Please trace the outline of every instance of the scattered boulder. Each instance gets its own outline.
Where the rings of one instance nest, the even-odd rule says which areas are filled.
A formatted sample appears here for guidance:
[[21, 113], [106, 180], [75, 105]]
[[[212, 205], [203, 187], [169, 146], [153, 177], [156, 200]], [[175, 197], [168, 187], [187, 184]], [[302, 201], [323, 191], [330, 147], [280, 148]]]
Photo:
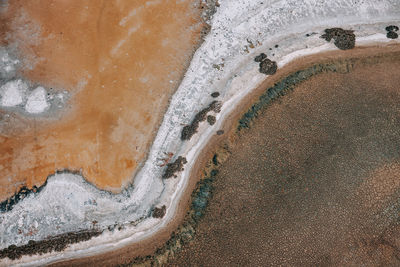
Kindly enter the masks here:
[[333, 39], [334, 41], [335, 46], [342, 50], [346, 50], [351, 49], [355, 47], [355, 36], [353, 32], [355, 31], [351, 30], [345, 30], [341, 28], [332, 28], [328, 29], [325, 29], [325, 34], [319, 36], [329, 42]]
[[215, 133], [217, 133], [217, 135], [221, 135], [224, 134], [224, 130], [219, 130]]
[[156, 207], [153, 209], [152, 216], [154, 218], [163, 218], [166, 212], [166, 206], [164, 205], [160, 208]]
[[261, 55], [256, 56], [254, 60], [255, 62], [259, 62], [259, 71], [264, 74], [269, 75], [275, 74], [277, 70], [277, 63], [274, 61], [270, 61], [272, 60], [268, 59], [266, 54], [264, 53], [259, 54]]
[[254, 61], [257, 62], [261, 62], [266, 59], [267, 59], [267, 55], [265, 53], [261, 53], [261, 54], [255, 57]]
[[272, 75], [276, 73], [277, 69], [277, 63], [274, 61], [269, 60], [271, 59], [265, 59], [260, 63], [259, 68], [260, 73], [262, 73], [268, 75]]
[[218, 92], [214, 92], [210, 95], [214, 98], [215, 98], [219, 97], [220, 93]]
[[399, 27], [394, 25], [390, 25], [385, 28], [385, 29], [387, 32], [387, 38], [392, 39], [396, 39], [398, 38], [398, 34], [397, 32], [399, 29]]
[[393, 31], [397, 32], [399, 29], [399, 27], [395, 25], [390, 25], [388, 26], [384, 29], [388, 32], [395, 32]]
[[213, 111], [217, 113], [219, 113], [221, 109], [221, 103], [218, 101], [214, 101], [206, 108], [205, 108], [196, 114], [191, 124], [186, 126], [182, 129], [181, 136], [181, 140], [190, 140], [192, 136], [196, 133], [199, 126], [200, 122], [206, 120], [208, 112]]
[[395, 32], [388, 32], [386, 36], [388, 37], [386, 38], [393, 39], [397, 39], [398, 38], [398, 34]]
[[183, 170], [183, 166], [187, 163], [187, 161], [185, 157], [179, 156], [173, 163], [169, 163], [166, 165], [167, 167], [162, 177], [163, 179], [167, 179], [172, 177], [176, 177], [176, 172], [179, 172]]

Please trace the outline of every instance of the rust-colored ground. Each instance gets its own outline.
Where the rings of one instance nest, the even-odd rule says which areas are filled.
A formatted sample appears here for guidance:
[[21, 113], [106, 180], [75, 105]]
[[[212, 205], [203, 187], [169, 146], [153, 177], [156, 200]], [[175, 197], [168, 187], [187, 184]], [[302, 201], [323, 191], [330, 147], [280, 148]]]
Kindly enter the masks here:
[[294, 90], [271, 105], [256, 119], [254, 125], [243, 133], [231, 150], [232, 154], [222, 166], [214, 182], [214, 195], [204, 216], [197, 227], [194, 241], [183, 247], [170, 262], [170, 266], [400, 266], [400, 260], [400, 171], [400, 53], [396, 52], [380, 63], [357, 67], [348, 74], [332, 73], [318, 75], [299, 85]]
[[33, 82], [42, 84], [50, 88], [65, 89], [72, 93], [67, 110], [58, 119], [27, 119], [14, 114], [9, 118], [3, 117], [0, 133], [0, 200], [10, 196], [18, 187], [25, 184], [29, 187], [42, 184], [49, 175], [60, 169], [81, 170], [86, 179], [101, 188], [117, 191], [130, 180], [145, 157], [168, 101], [183, 74], [193, 52], [200, 40], [200, 10], [194, 7], [194, 1], [156, 0], [150, 1], [64, 0], [9, 0], [8, 12], [2, 16], [0, 43], [17, 47], [24, 64], [22, 74]]

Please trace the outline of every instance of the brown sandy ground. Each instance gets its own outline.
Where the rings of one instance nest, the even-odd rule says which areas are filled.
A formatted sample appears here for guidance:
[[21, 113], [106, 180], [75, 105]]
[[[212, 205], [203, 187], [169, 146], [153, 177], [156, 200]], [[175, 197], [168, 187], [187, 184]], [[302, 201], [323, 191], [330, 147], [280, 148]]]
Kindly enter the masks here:
[[194, 50], [200, 41], [202, 23], [200, 18], [201, 12], [197, 1], [182, 0], [142, 1], [71, 0], [67, 1], [39, 0], [10, 0], [7, 13], [1, 15], [0, 43], [15, 48], [24, 63], [20, 74], [34, 83], [38, 83], [55, 90], [68, 90], [71, 96], [67, 110], [62, 113], [60, 118], [28, 118], [11, 113], [8, 119], [4, 115], [9, 112], [0, 111], [0, 201], [14, 193], [21, 186], [41, 185], [49, 175], [58, 170], [68, 169], [81, 172], [87, 180], [100, 188], [116, 191], [129, 182], [145, 157], [170, 98], [182, 76]]
[[231, 150], [232, 154], [222, 166], [214, 182], [213, 198], [196, 230], [195, 240], [185, 246], [168, 265], [173, 266], [400, 266], [400, 260], [400, 104], [400, 52], [378, 62], [371, 61], [363, 65], [357, 65], [348, 73], [326, 73], [315, 76], [296, 87], [293, 91], [275, 101], [259, 115], [250, 128], [242, 133]]
[[[260, 250], [257, 245], [262, 245], [263, 249], [268, 247], [268, 238], [267, 234], [271, 236], [274, 235], [276, 239], [273, 240], [269, 248], [277, 243], [277, 239], [282, 232], [273, 233], [274, 228], [269, 226], [269, 223], [274, 222], [275, 227], [277, 225], [282, 229], [291, 225], [294, 226], [296, 221], [290, 221], [290, 213], [286, 212], [284, 203], [291, 203], [291, 210], [296, 210], [296, 203], [299, 202], [292, 200], [297, 198], [298, 200], [306, 199], [302, 206], [309, 213], [312, 213], [315, 207], [315, 215], [332, 214], [332, 209], [327, 208], [326, 205], [331, 205], [331, 202], [323, 202], [329, 199], [329, 194], [326, 195], [329, 189], [333, 187], [329, 183], [325, 184], [327, 176], [322, 176], [325, 180], [319, 182], [315, 178], [307, 182], [311, 183], [308, 191], [311, 191], [317, 200], [321, 197], [321, 208], [316, 208], [319, 205], [311, 198], [307, 200], [304, 195], [306, 188], [300, 186], [303, 184], [304, 186], [305, 180], [302, 181], [306, 175], [301, 176], [299, 175], [298, 182], [296, 178], [291, 181], [285, 179], [286, 175], [278, 172], [271, 176], [273, 179], [263, 179], [266, 177], [264, 174], [257, 174], [255, 169], [251, 169], [255, 177], [243, 175], [243, 169], [246, 164], [241, 164], [247, 161], [244, 160], [244, 155], [253, 156], [255, 152], [252, 155], [249, 147], [247, 150], [245, 148], [255, 144], [251, 141], [247, 145], [240, 145], [240, 143], [248, 138], [252, 138], [253, 141], [255, 137], [250, 137], [255, 134], [256, 138], [263, 134], [260, 132], [264, 128], [264, 132], [268, 130], [270, 135], [272, 130], [271, 127], [263, 127], [262, 123], [258, 123], [260, 126], [250, 130], [245, 137], [238, 138], [236, 134], [237, 122], [252, 104], [258, 101], [258, 97], [264, 93], [266, 88], [272, 87], [276, 82], [299, 70], [304, 69], [319, 62], [336, 62], [338, 60], [347, 58], [368, 58], [370, 55], [387, 55], [387, 53], [400, 53], [400, 45], [388, 45], [388, 46], [357, 47], [351, 51], [333, 51], [333, 52], [319, 54], [298, 59], [287, 65], [285, 68], [279, 69], [275, 75], [265, 80], [254, 92], [241, 101], [241, 103], [238, 105], [237, 112], [229, 116], [224, 125], [202, 151], [201, 156], [193, 169], [188, 187], [186, 189], [178, 206], [178, 209], [174, 218], [166, 227], [150, 238], [111, 252], [54, 264], [54, 266], [92, 266], [102, 264], [102, 266], [114, 266], [119, 264], [127, 264], [128, 267], [133, 264], [127, 264], [128, 262], [137, 257], [142, 257], [149, 267], [155, 257], [162, 262], [169, 258], [155, 251], [163, 251], [172, 255], [176, 253], [172, 247], [166, 245], [167, 240], [171, 240], [171, 232], [179, 233], [186, 214], [190, 214], [188, 211], [191, 202], [191, 193], [195, 189], [196, 184], [201, 177], [204, 177], [205, 166], [213, 161], [213, 157], [217, 151], [225, 150], [228, 144], [228, 147], [234, 147], [236, 151], [239, 151], [238, 145], [247, 152], [241, 156], [242, 162], [239, 159], [235, 159], [236, 165], [235, 169], [242, 172], [238, 173], [235, 177], [228, 178], [226, 175], [232, 165], [224, 165], [221, 175], [218, 176], [217, 180], [221, 180], [215, 183], [215, 195], [209, 208], [207, 208], [205, 219], [200, 220], [200, 225], [196, 231], [198, 233], [194, 237], [197, 240], [191, 244], [183, 246], [183, 252], [178, 252], [178, 256], [168, 263], [175, 266], [187, 266], [188, 264], [197, 265], [205, 264], [204, 265], [216, 263], [221, 264], [218, 260], [231, 263], [232, 257], [239, 257], [232, 254], [243, 252], [245, 250], [245, 253], [240, 258], [243, 258], [243, 261], [237, 261], [245, 264], [248, 259], [249, 262], [260, 262], [265, 259], [265, 254], [256, 255]], [[390, 222], [389, 218], [382, 221], [383, 227], [375, 227], [367, 222], [371, 222], [371, 214], [368, 214], [368, 209], [363, 208], [357, 216], [357, 210], [349, 209], [349, 212], [356, 215], [350, 216], [342, 207], [352, 206], [348, 199], [343, 199], [341, 203], [348, 206], [342, 206], [340, 217], [348, 222], [342, 228], [348, 231], [354, 229], [353, 242], [355, 240], [360, 242], [361, 245], [355, 245], [360, 247], [365, 244], [363, 249], [360, 249], [359, 253], [351, 254], [351, 251], [345, 251], [345, 247], [343, 251], [356, 260], [358, 256], [369, 251], [379, 253], [375, 248], [383, 248], [390, 255], [394, 251], [382, 244], [389, 244], [384, 240], [388, 235], [396, 234], [395, 224], [391, 224], [393, 227], [385, 227], [384, 224]], [[303, 229], [297, 239], [310, 246], [313, 244], [305, 239], [302, 239], [313, 224], [309, 222], [300, 209], [296, 214], [296, 218], [302, 218], [301, 224], [304, 224], [299, 229]], [[306, 153], [308, 148], [310, 151], [308, 153], [315, 153], [315, 155], [309, 159], [316, 158], [319, 152], [322, 155], [324, 154], [324, 149], [314, 151], [305, 144], [310, 144], [310, 141], [319, 139], [319, 136], [313, 136], [309, 129], [308, 142], [303, 142], [303, 146], [298, 149], [297, 156], [301, 156], [301, 152]], [[302, 101], [306, 101], [304, 98], [305, 90], [296, 89], [298, 95], [286, 96], [273, 105], [281, 105], [283, 100], [288, 102], [296, 100], [296, 105], [299, 109], [300, 101], [294, 98], [303, 94]], [[367, 174], [365, 181], [384, 180], [382, 173], [383, 164], [375, 170]], [[346, 185], [346, 181], [342, 177], [341, 184], [336, 187], [342, 189], [348, 187], [347, 191], [335, 193], [340, 201], [340, 196], [346, 194], [353, 187]], [[322, 233], [323, 229], [328, 229], [322, 224], [318, 226], [319, 221], [324, 218], [313, 216], [314, 225], [318, 226], [314, 233]], [[347, 97], [347, 101], [341, 104], [337, 99], [333, 104], [345, 106], [352, 103], [349, 97], [349, 87], [340, 94]], [[368, 220], [362, 224], [368, 226], [372, 231], [362, 231], [361, 225], [351, 224], [351, 222], [357, 222], [365, 218]], [[317, 77], [313, 81], [307, 82], [315, 94], [319, 90], [326, 87], [315, 87], [315, 83], [319, 81]], [[296, 164], [291, 165], [291, 169], [287, 168], [289, 165], [287, 164], [284, 167], [287, 168], [287, 172], [294, 172], [293, 178], [297, 175], [296, 169], [300, 175], [302, 170], [298, 169]], [[378, 192], [379, 190], [373, 190], [373, 186], [367, 189], [362, 189], [362, 185], [358, 186], [358, 193], [353, 192], [353, 199], [355, 198], [354, 195], [362, 194], [368, 190]], [[332, 229], [332, 234], [346, 233], [344, 230], [341, 232], [338, 230], [341, 227], [334, 224], [338, 222], [338, 219], [330, 224], [335, 226]], [[270, 157], [263, 155], [262, 161], [255, 161], [252, 167], [261, 165], [263, 171], [266, 169], [263, 161]], [[282, 184], [282, 188], [291, 189], [291, 197], [286, 199], [284, 191], [281, 194], [279, 184]], [[308, 103], [316, 103], [314, 107], [310, 105], [309, 109], [315, 108], [325, 103], [318, 103], [317, 102], [322, 99], [311, 98]], [[321, 259], [315, 260], [316, 264], [319, 261], [329, 262], [331, 255], [328, 253]], [[391, 72], [386, 75], [381, 73], [381, 79], [385, 78], [382, 85], [391, 79]], [[272, 157], [269, 160], [270, 165], [273, 159], [273, 163], [283, 164], [283, 161], [279, 163], [279, 157]], [[374, 81], [373, 77], [363, 85], [379, 84], [379, 81]], [[374, 230], [375, 232], [385, 233], [374, 239], [370, 235]], [[236, 250], [235, 247], [237, 243], [242, 244], [254, 244], [254, 246], [249, 246], [247, 250], [241, 245], [237, 246]], [[280, 218], [283, 219], [286, 213], [287, 225], [276, 220]], [[340, 145], [342, 150], [337, 150], [336, 154], [338, 157], [344, 157], [337, 152], [342, 152], [344, 149], [343, 144]], [[289, 127], [287, 123], [281, 126], [275, 121], [275, 125], [285, 129]], [[337, 87], [339, 81], [345, 82], [343, 77], [333, 82]], [[287, 136], [294, 135], [294, 129], [285, 133]], [[334, 78], [332, 76], [319, 78], [328, 81]], [[312, 113], [315, 120], [324, 116]], [[348, 131], [352, 131], [351, 121], [347, 123]], [[268, 212], [273, 212], [275, 209], [277, 215], [269, 218], [271, 216]], [[377, 87], [371, 91], [372, 95], [379, 92]], [[384, 95], [380, 97], [381, 101], [387, 100], [388, 97]], [[371, 68], [377, 68], [382, 72], [382, 64]], [[354, 114], [353, 119], [362, 114], [364, 111]], [[370, 74], [367, 69], [363, 68], [359, 71]], [[298, 114], [299, 118], [303, 117], [303, 120], [308, 119], [304, 115]], [[364, 201], [364, 204], [375, 203], [375, 201]], [[245, 230], [246, 235], [240, 235], [242, 228]], [[315, 127], [318, 126], [318, 121], [310, 121], [310, 123], [315, 123]], [[323, 240], [324, 236], [316, 236], [316, 239]], [[272, 137], [272, 140], [281, 142], [277, 137]], [[274, 175], [282, 179], [280, 182], [274, 178]], [[235, 179], [235, 181], [229, 184], [228, 179]], [[304, 125], [298, 129], [308, 130]], [[347, 78], [349, 74], [335, 74], [338, 76], [345, 75]], [[326, 109], [324, 114], [329, 115], [329, 109]], [[320, 189], [321, 193], [319, 193], [312, 188]], [[326, 251], [326, 247], [322, 246], [321, 251]], [[356, 180], [361, 180], [359, 176], [354, 176]], [[361, 102], [368, 102], [367, 99], [361, 99]], [[384, 92], [386, 89], [393, 92], [392, 89], [382, 88]], [[391, 107], [393, 107], [395, 101], [393, 98]], [[241, 197], [235, 200], [235, 194]], [[290, 154], [285, 154], [285, 161]], [[376, 179], [369, 178], [376, 174]], [[344, 236], [351, 241], [351, 236]], [[322, 97], [321, 91], [316, 95]], [[375, 209], [378, 212], [383, 211], [379, 208]], [[353, 75], [354, 79], [361, 74]], [[277, 184], [271, 187], [268, 187], [275, 182]], [[254, 179], [250, 181], [255, 182], [252, 184], [247, 179]], [[234, 249], [234, 252], [229, 252], [227, 250]], [[267, 149], [263, 146], [257, 149]], [[358, 198], [356, 201], [361, 201], [362, 197]], [[290, 245], [296, 248], [296, 243]], [[388, 262], [394, 258], [388, 257]], [[382, 184], [382, 188], [389, 188]], [[241, 188], [239, 186], [235, 189], [235, 185], [241, 185]], [[276, 198], [275, 203], [270, 200]], [[251, 218], [248, 223], [246, 217]], [[356, 127], [352, 129], [355, 130], [355, 135], [357, 131]], [[348, 106], [350, 114], [351, 105]], [[291, 229], [294, 234], [296, 229]], [[316, 185], [312, 185], [314, 179]], [[261, 228], [263, 231], [256, 232]], [[326, 225], [330, 223], [325, 220]], [[364, 233], [357, 236], [357, 233]], [[245, 239], [248, 233], [249, 238]], [[371, 108], [378, 106], [375, 104]], [[329, 143], [325, 136], [325, 141]], [[364, 199], [368, 194], [364, 194]], [[284, 253], [278, 254], [286, 256]], [[353, 207], [358, 204], [355, 202]], [[291, 249], [288, 245], [287, 250]], [[360, 88], [357, 89], [360, 94]], [[270, 113], [267, 110], [265, 114]], [[318, 129], [321, 130], [321, 124]], [[284, 143], [280, 145], [281, 149]], [[229, 162], [234, 161], [231, 158]], [[330, 170], [332, 175], [332, 166]], [[266, 216], [263, 219], [261, 215]], [[284, 248], [285, 245], [279, 246]], [[397, 64], [393, 62], [389, 64]], [[291, 113], [285, 115], [290, 116]], [[227, 203], [231, 201], [231, 205]], [[259, 211], [261, 215], [257, 215]], [[245, 222], [247, 226], [243, 226]], [[293, 122], [294, 118], [290, 119]], [[294, 137], [291, 137], [292, 142]], [[286, 142], [287, 146], [289, 139]], [[238, 230], [238, 233], [233, 230]], [[327, 105], [329, 101], [324, 104]], [[274, 118], [278, 116], [275, 114]], [[382, 198], [384, 203], [386, 201]], [[322, 172], [320, 175], [325, 174]], [[315, 247], [314, 250], [319, 248]], [[352, 97], [353, 101], [355, 97]], [[293, 148], [293, 142], [291, 146]], [[364, 157], [367, 153], [364, 153]], [[368, 185], [368, 182], [364, 183]], [[311, 206], [307, 208], [307, 205]], [[174, 234], [176, 240], [176, 234]], [[221, 246], [218, 245], [221, 242]]]

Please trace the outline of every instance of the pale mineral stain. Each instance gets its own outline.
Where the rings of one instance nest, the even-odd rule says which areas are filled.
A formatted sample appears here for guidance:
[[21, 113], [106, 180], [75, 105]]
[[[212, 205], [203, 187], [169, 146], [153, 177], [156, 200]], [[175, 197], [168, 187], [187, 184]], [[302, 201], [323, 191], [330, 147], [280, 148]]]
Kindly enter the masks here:
[[167, 105], [168, 100], [173, 92], [177, 83], [169, 83], [181, 78], [193, 52], [200, 39], [201, 22], [199, 9], [195, 7], [193, 1], [96, 1], [92, 0], [54, 1], [49, 0], [21, 1], [16, 0], [9, 3], [6, 15], [0, 19], [5, 22], [1, 27], [0, 44], [17, 48], [22, 64], [21, 75], [36, 84], [56, 90], [68, 90], [71, 97], [60, 119], [50, 119], [30, 118], [1, 111], [0, 116], [7, 114], [10, 118], [1, 120], [0, 129], [0, 178], [11, 177], [11, 179], [0, 179], [0, 198], [4, 199], [14, 193], [18, 184], [25, 184], [29, 187], [42, 184], [49, 175], [60, 169], [81, 170], [86, 179], [99, 187], [116, 191], [130, 181], [145, 157]]

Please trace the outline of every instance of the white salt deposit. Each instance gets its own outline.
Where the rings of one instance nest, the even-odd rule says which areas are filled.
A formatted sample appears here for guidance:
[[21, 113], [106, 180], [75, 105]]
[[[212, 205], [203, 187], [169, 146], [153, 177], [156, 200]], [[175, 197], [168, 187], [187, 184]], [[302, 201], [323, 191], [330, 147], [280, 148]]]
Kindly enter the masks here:
[[2, 47], [0, 47], [0, 78], [11, 78], [15, 73], [19, 60], [16, 59], [12, 57], [6, 49]]
[[[390, 24], [400, 25], [400, 2], [396, 0], [369, 1], [333, 0], [305, 0], [300, 2], [293, 0], [220, 0], [220, 6], [212, 21], [211, 30], [202, 45], [196, 52], [181, 84], [171, 100], [170, 105], [149, 153], [148, 159], [134, 179], [134, 185], [119, 195], [114, 195], [101, 191], [86, 183], [81, 176], [69, 174], [58, 174], [49, 179], [45, 189], [36, 195], [26, 198], [15, 206], [12, 211], [0, 214], [0, 249], [13, 244], [19, 245], [26, 244], [29, 239], [39, 240], [49, 235], [53, 235], [92, 227], [90, 222], [96, 220], [98, 228], [105, 229], [114, 223], [125, 224], [124, 230], [113, 232], [106, 231], [100, 236], [85, 242], [72, 245], [60, 253], [55, 252], [43, 255], [25, 256], [18, 260], [3, 259], [0, 264], [9, 265], [13, 264], [38, 266], [64, 259], [93, 255], [125, 246], [130, 243], [137, 242], [155, 233], [167, 225], [173, 217], [181, 195], [187, 183], [191, 169], [203, 147], [219, 128], [227, 116], [234, 110], [237, 103], [261, 83], [267, 77], [258, 72], [258, 66], [253, 59], [259, 53], [264, 52], [281, 67], [299, 56], [337, 49], [332, 43], [327, 43], [318, 36], [325, 28], [338, 27], [355, 30], [356, 38], [356, 45], [373, 43], [398, 42], [386, 39], [384, 27]], [[190, 123], [196, 113], [212, 101], [210, 94], [216, 91], [221, 93], [220, 100], [224, 103], [215, 125], [209, 126], [205, 123], [201, 124], [198, 132], [190, 141], [182, 142], [180, 136], [182, 125]], [[188, 161], [183, 172], [177, 178], [164, 181], [160, 178], [164, 170], [158, 166], [163, 153], [170, 151], [186, 157]], [[149, 217], [153, 205], [167, 205], [167, 212], [163, 219], [156, 219]], [[34, 221], [38, 222], [37, 231], [31, 236], [20, 235], [17, 231], [27, 231]], [[224, 61], [224, 66], [219, 71], [212, 67]], [[279, 44], [279, 48], [269, 51], [275, 44]], [[307, 38], [305, 33], [318, 32]], [[249, 47], [249, 41], [255, 44], [255, 48]], [[136, 221], [135, 225], [129, 225], [130, 221]], [[18, 221], [22, 226], [18, 228]]]
[[26, 90], [27, 92], [28, 86], [24, 81], [23, 81], [19, 79], [17, 80], [13, 80], [6, 83], [0, 87], [0, 93], [1, 99], [0, 104], [5, 107], [12, 107], [16, 106], [20, 104], [24, 101], [25, 95]]
[[43, 87], [39, 86], [31, 92], [32, 93], [28, 96], [27, 101], [25, 106], [25, 110], [29, 113], [37, 114], [43, 112], [49, 108], [49, 104], [47, 101], [47, 97], [46, 99], [47, 94], [46, 90]]

